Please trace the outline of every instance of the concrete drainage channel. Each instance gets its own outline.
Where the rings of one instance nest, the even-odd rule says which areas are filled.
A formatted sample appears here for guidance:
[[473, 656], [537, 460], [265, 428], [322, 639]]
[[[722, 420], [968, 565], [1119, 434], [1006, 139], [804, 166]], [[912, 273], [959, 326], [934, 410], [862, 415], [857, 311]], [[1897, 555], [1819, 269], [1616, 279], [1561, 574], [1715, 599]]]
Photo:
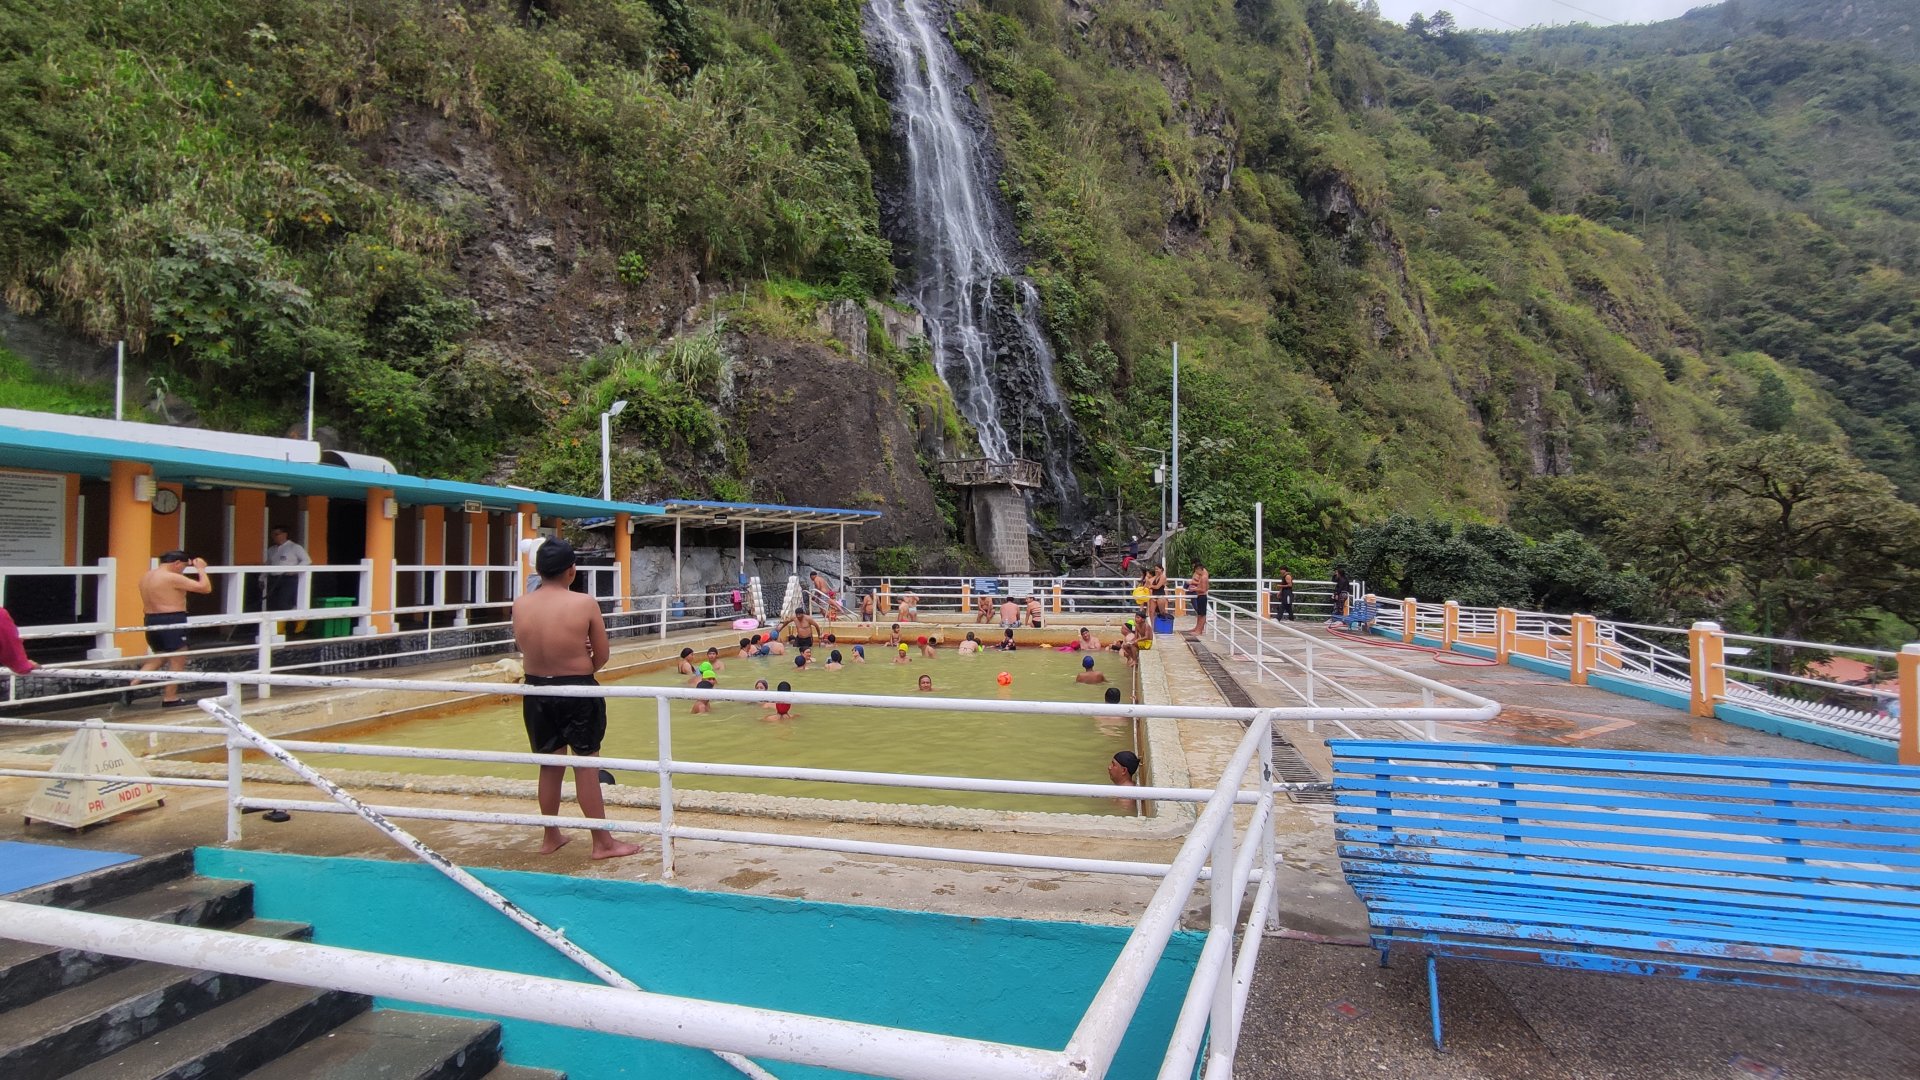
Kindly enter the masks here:
[[[1282, 733], [1274, 730], [1272, 757], [1277, 780], [1286, 783], [1311, 783], [1325, 786], [1309, 790], [1288, 790], [1287, 795], [1294, 803], [1331, 804], [1334, 800], [1330, 779], [1319, 774]], [[1197, 663], [1231, 706], [1253, 708], [1256, 704], [1234, 677], [1227, 671], [1216, 656], [1197, 638], [1189, 636], [1186, 641]]]

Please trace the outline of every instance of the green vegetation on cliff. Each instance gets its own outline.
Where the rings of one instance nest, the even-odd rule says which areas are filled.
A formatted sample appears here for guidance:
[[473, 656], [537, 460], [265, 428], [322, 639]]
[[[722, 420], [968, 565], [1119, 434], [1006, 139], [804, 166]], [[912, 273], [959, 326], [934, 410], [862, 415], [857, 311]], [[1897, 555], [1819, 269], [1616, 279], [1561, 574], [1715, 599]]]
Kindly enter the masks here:
[[566, 208], [590, 231], [576, 272], [634, 288], [670, 257], [711, 273], [781, 271], [881, 290], [892, 276], [867, 165], [887, 127], [865, 58], [855, 1], [695, 6], [672, 0], [557, 0], [460, 4], [418, 0], [23, 0], [0, 7], [0, 295], [14, 311], [47, 314], [100, 341], [124, 336], [217, 423], [273, 431], [289, 425], [308, 370], [319, 371], [323, 417], [363, 445], [416, 467], [471, 474], [489, 468], [502, 443], [536, 423], [539, 387], [526, 359], [485, 347], [487, 317], [451, 256], [477, 223], [479, 207], [431, 199], [373, 160], [409, 140], [408, 119], [435, 115], [488, 140], [522, 187], [499, 195]]

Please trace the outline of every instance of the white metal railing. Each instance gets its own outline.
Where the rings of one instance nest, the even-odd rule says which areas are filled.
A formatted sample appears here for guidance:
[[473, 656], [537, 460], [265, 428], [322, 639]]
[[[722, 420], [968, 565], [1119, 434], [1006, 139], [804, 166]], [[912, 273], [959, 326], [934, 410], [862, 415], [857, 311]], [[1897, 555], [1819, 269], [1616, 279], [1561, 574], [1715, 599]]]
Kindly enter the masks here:
[[[758, 1054], [871, 1073], [877, 1046], [896, 1046], [921, 1065], [886, 1068], [889, 1075], [1098, 1077], [1104, 1075], [1192, 893], [1201, 881], [1211, 882], [1208, 933], [1162, 1068], [1162, 1076], [1190, 1076], [1204, 1036], [1209, 1040], [1207, 1076], [1229, 1077], [1262, 926], [1271, 926], [1275, 858], [1270, 820], [1277, 791], [1292, 786], [1274, 782], [1270, 757], [1276, 720], [1374, 718], [1386, 712], [1445, 720], [1484, 719], [1498, 707], [1241, 709], [1185, 706], [1129, 706], [831, 694], [698, 690], [679, 687], [531, 687], [488, 683], [486, 693], [654, 699], [660, 739], [657, 759], [588, 758], [266, 739], [238, 718], [242, 685], [467, 693], [472, 683], [251, 674], [228, 676], [228, 695], [202, 704], [231, 728], [32, 720], [33, 726], [218, 735], [225, 738], [228, 762], [226, 781], [154, 779], [155, 784], [226, 788], [230, 839], [239, 839], [243, 811], [269, 807], [370, 816], [647, 833], [660, 838], [663, 876], [672, 877], [673, 843], [677, 839], [807, 848], [873, 855], [1156, 877], [1163, 879], [1065, 1051], [1021, 1048], [853, 1023], [835, 1029], [851, 1039], [841, 1051], [802, 1041], [770, 1053], [764, 1038], [751, 1045]], [[1136, 787], [918, 775], [674, 760], [672, 753], [670, 702], [698, 698], [756, 701], [763, 699], [835, 707], [927, 708], [1017, 714], [1235, 719], [1248, 726], [1214, 788]], [[1102, 797], [1203, 804], [1175, 859], [1165, 864], [863, 841], [849, 837], [767, 833], [683, 826], [673, 820], [675, 777], [701, 775], [762, 777], [1079, 797]], [[660, 777], [658, 821], [584, 819], [424, 806], [366, 806], [354, 800], [309, 803], [251, 796], [245, 792], [242, 756], [250, 746], [286, 754], [334, 753], [653, 771]], [[709, 1021], [736, 1007], [626, 992], [648, 1016], [656, 1008], [691, 1010]], [[104, 927], [79, 919], [45, 932], [63, 942], [101, 944]], [[425, 998], [411, 991], [390, 996], [510, 1015], [480, 994]], [[309, 985], [333, 985], [350, 965], [298, 964]], [[733, 1045], [698, 1023], [673, 1041], [720, 1050]], [[116, 955], [147, 956], [124, 948], [159, 949], [170, 934], [113, 939]], [[216, 949], [194, 963], [223, 971], [245, 953]], [[1252, 805], [1252, 819], [1236, 833], [1233, 809]], [[92, 671], [88, 678], [125, 681], [138, 673]], [[1484, 701], [1433, 683], [1434, 689], [1465, 702]], [[45, 771], [0, 769], [0, 775], [45, 776]], [[925, 1054], [947, 1055], [938, 1069], [926, 1065]], [[1247, 889], [1259, 883], [1249, 908]]]
[[[1724, 662], [1715, 666], [1727, 675], [1727, 699], [1729, 703], [1881, 739], [1898, 740], [1900, 722], [1883, 706], [1899, 699], [1896, 691]], [[1891, 651], [1740, 634], [1724, 634], [1724, 641], [1749, 643], [1743, 646], [1728, 645], [1727, 655], [1750, 655], [1753, 646], [1809, 650], [1831, 655], [1836, 653], [1865, 659], [1870, 665], [1900, 656]], [[1810, 689], [1826, 700], [1811, 700], [1804, 696]]]
[[[1233, 603], [1217, 603], [1207, 625], [1208, 636], [1235, 658], [1251, 662], [1259, 684], [1271, 679], [1310, 709], [1317, 708], [1325, 691], [1352, 703], [1328, 719], [1352, 737], [1360, 737], [1346, 722], [1352, 719], [1386, 719], [1416, 738], [1438, 739], [1433, 708], [1438, 697], [1448, 699], [1472, 711], [1471, 715], [1455, 719], [1490, 720], [1501, 711], [1497, 702], [1390, 665], [1333, 641], [1315, 638], [1311, 633]], [[1418, 708], [1383, 706], [1326, 669], [1325, 658], [1337, 658], [1420, 690], [1421, 704]], [[1307, 716], [1309, 733], [1321, 717]], [[1417, 727], [1412, 720], [1425, 722]]]
[[[946, 616], [972, 612], [984, 598], [996, 605], [1009, 597], [1023, 603], [1028, 596], [1038, 596], [1048, 617], [1062, 617], [1076, 614], [1131, 613], [1140, 606], [1134, 595], [1140, 584], [1138, 577], [1068, 577], [1039, 574], [1002, 574], [965, 576], [858, 576], [849, 578], [839, 602], [850, 612], [859, 612], [863, 596], [886, 597], [891, 609], [897, 609], [903, 595], [917, 598], [920, 614]], [[1296, 579], [1293, 588], [1293, 607], [1299, 618], [1324, 618], [1334, 610], [1331, 582]], [[1260, 584], [1253, 579], [1215, 578], [1210, 583], [1209, 596], [1257, 609]], [[1170, 612], [1183, 594], [1190, 611], [1193, 596], [1185, 578], [1169, 578], [1165, 599]], [[1275, 610], [1280, 590], [1276, 579], [1269, 578], [1263, 583]], [[1060, 606], [1059, 613], [1052, 607], [1057, 593]]]

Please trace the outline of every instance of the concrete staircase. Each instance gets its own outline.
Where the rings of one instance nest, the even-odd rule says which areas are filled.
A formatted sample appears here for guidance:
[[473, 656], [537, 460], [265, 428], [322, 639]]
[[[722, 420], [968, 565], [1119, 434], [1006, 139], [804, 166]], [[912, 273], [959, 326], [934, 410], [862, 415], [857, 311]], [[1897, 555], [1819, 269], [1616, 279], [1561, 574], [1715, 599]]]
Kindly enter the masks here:
[[[225, 1080], [229, 1078], [375, 1080], [565, 1080], [559, 1073], [503, 1065], [500, 1056], [500, 1027], [496, 1022], [394, 1010], [373, 1011], [368, 997], [0, 939], [0, 1076], [12, 1080]], [[305, 939], [312, 933], [306, 925], [252, 918], [252, 884], [192, 877], [192, 853], [184, 851], [127, 863], [7, 896], [8, 900], [276, 938]]]

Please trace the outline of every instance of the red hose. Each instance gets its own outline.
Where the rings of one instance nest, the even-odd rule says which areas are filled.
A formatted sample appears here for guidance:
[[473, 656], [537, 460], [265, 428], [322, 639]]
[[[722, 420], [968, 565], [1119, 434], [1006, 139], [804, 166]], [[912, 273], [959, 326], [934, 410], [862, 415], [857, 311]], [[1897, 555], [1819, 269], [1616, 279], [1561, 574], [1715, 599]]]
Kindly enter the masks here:
[[1432, 656], [1437, 662], [1453, 666], [1474, 667], [1487, 667], [1500, 666], [1497, 660], [1451, 653], [1439, 648], [1389, 640], [1369, 635], [1360, 635], [1337, 629], [1330, 625], [1325, 628], [1329, 634], [1346, 640], [1392, 650], [1420, 652]]

